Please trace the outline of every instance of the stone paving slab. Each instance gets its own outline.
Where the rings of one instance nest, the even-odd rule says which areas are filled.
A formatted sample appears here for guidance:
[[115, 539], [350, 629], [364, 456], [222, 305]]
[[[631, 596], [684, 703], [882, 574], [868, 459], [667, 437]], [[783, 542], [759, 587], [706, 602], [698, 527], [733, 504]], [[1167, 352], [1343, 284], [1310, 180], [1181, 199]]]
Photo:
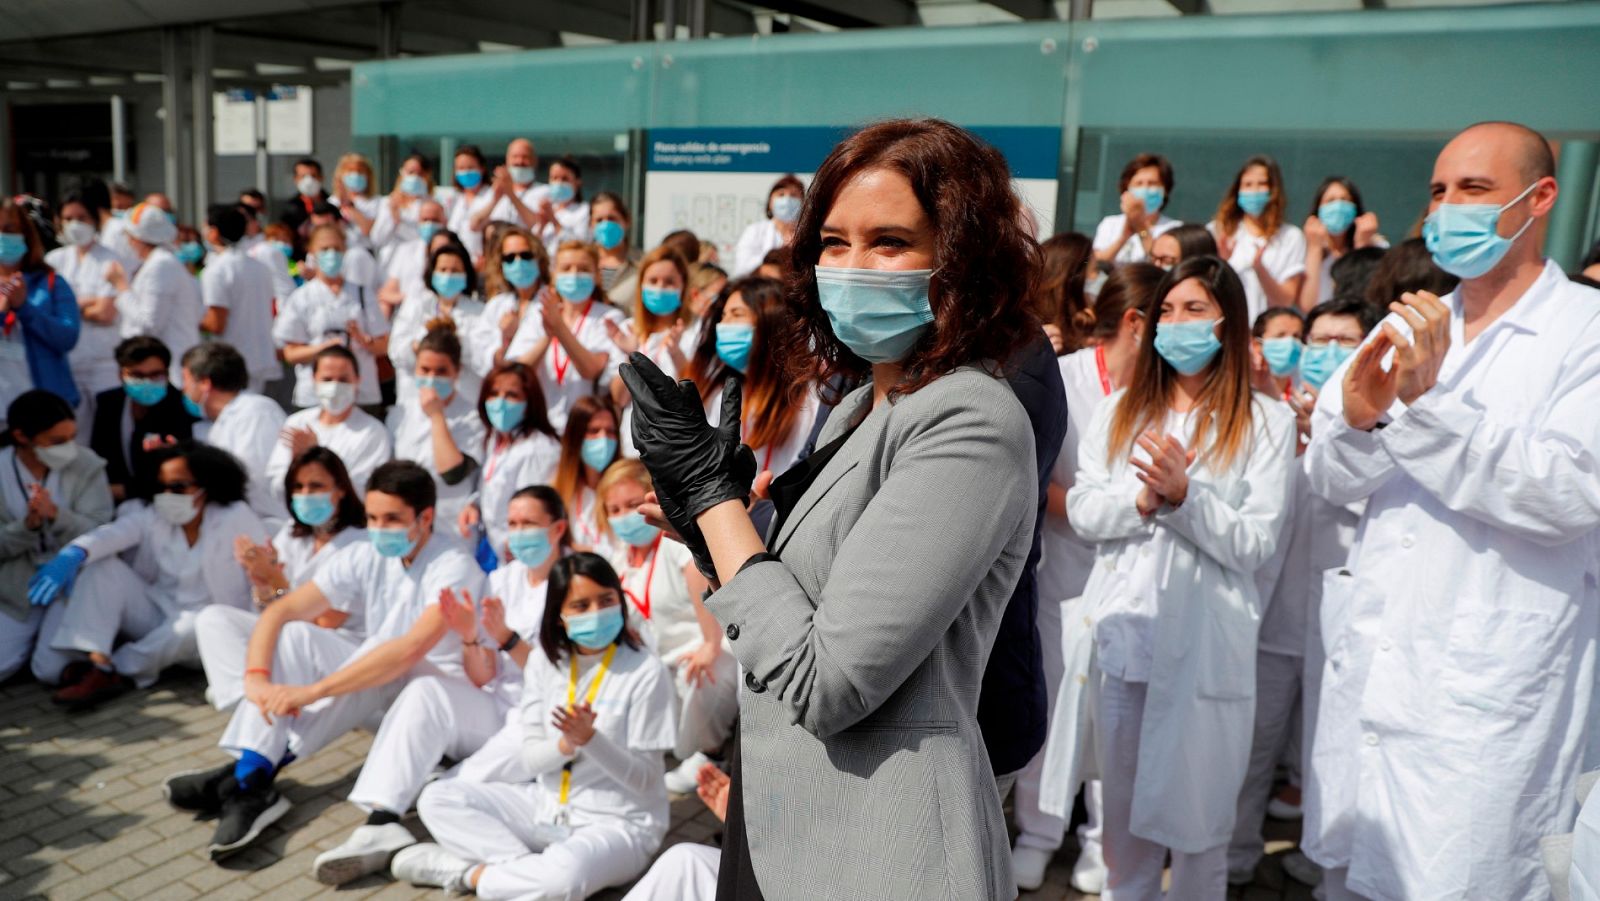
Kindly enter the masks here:
[[[317, 854], [340, 843], [362, 817], [345, 799], [372, 739], [364, 731], [346, 735], [318, 755], [321, 765], [287, 770], [280, 785], [296, 807], [255, 846], [217, 865], [203, 851], [215, 825], [170, 808], [160, 796], [160, 782], [171, 773], [220, 761], [215, 743], [227, 719], [205, 704], [203, 675], [175, 669], [151, 690], [132, 693], [87, 714], [69, 715], [51, 705], [46, 688], [23, 680], [0, 686], [0, 901], [11, 899], [223, 899], [407, 899], [444, 897], [435, 890], [395, 884], [385, 876], [373, 876], [335, 890], [313, 881], [309, 864]], [[721, 826], [695, 798], [675, 800], [667, 843], [709, 840]], [[1256, 884], [1230, 893], [1238, 901], [1309, 900], [1310, 892], [1285, 877], [1270, 853]], [[1071, 838], [1048, 870], [1045, 887], [1021, 896], [1028, 901], [1073, 901], [1085, 897], [1068, 886], [1075, 849]], [[1292, 846], [1293, 835], [1277, 823], [1278, 854]], [[601, 901], [619, 900], [625, 892], [616, 889], [594, 896]], [[406, 825], [425, 834], [413, 816]]]

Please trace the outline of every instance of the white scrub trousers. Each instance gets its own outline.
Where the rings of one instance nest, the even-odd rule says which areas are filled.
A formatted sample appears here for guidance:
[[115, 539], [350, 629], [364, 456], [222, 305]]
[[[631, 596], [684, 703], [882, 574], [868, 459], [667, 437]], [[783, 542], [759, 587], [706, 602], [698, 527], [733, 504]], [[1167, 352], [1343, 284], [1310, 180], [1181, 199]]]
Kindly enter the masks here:
[[1228, 871], [1239, 879], [1252, 876], [1264, 852], [1262, 827], [1271, 792], [1273, 775], [1277, 765], [1291, 745], [1297, 747], [1295, 711], [1299, 700], [1303, 659], [1259, 649], [1256, 670], [1257, 685], [1254, 730], [1249, 762], [1238, 800], [1235, 827], [1228, 853]]
[[650, 869], [634, 886], [622, 901], [714, 901], [720, 868], [721, 849], [712, 846], [690, 843], [680, 843], [669, 848], [660, 855]]
[[738, 710], [738, 663], [732, 654], [725, 650], [718, 657], [711, 671], [714, 681], [691, 686], [685, 675], [686, 667], [682, 660], [670, 664], [679, 705], [679, 722], [674, 756], [682, 760], [698, 752], [718, 752], [731, 734], [732, 726]]
[[33, 676], [43, 683], [54, 684], [58, 681], [61, 670], [78, 656], [52, 648], [51, 643], [65, 614], [67, 598], [58, 598], [46, 607], [29, 607], [24, 619], [13, 619], [8, 612], [0, 612], [0, 683], [10, 678], [30, 663]]
[[243, 681], [249, 638], [259, 617], [255, 612], [218, 604], [202, 609], [196, 619], [196, 632], [201, 661], [208, 683], [206, 697], [218, 711], [227, 711], [243, 698]]
[[154, 588], [118, 557], [109, 557], [83, 566], [71, 591], [71, 598], [51, 645], [61, 651], [102, 654], [110, 658], [117, 673], [132, 678], [139, 688], [149, 688], [166, 667], [180, 663], [196, 666], [200, 663], [195, 632], [196, 610], [180, 610], [169, 614], [158, 602]]
[[652, 843], [625, 826], [621, 820], [577, 825], [566, 839], [544, 847], [537, 827], [553, 822], [555, 802], [539, 784], [478, 783], [449, 778], [428, 785], [417, 804], [421, 818], [436, 841], [448, 851], [468, 861], [486, 863], [475, 891], [484, 901], [579, 901], [605, 888], [623, 884], [643, 873], [654, 849]]
[[[1130, 827], [1141, 727], [1148, 685], [1141, 682], [1127, 682], [1110, 675], [1102, 675], [1098, 715], [1099, 755], [1103, 792], [1103, 847], [1108, 876], [1102, 901], [1147, 901], [1162, 898], [1163, 865], [1168, 849], [1158, 843], [1131, 834]], [[1195, 854], [1171, 850], [1171, 882], [1165, 901], [1216, 901], [1227, 896], [1227, 844], [1222, 844]]]
[[348, 800], [369, 811], [376, 809], [403, 815], [413, 804], [436, 765], [446, 756], [459, 760], [479, 750], [494, 734], [506, 715], [492, 695], [463, 679], [443, 676], [420, 676], [407, 683], [386, 713]]
[[[235, 754], [248, 749], [272, 761], [281, 761], [289, 750], [298, 758], [306, 758], [345, 733], [360, 726], [386, 709], [405, 684], [403, 679], [365, 691], [323, 699], [301, 710], [298, 716], [280, 716], [267, 723], [259, 708], [247, 699], [240, 701], [218, 745]], [[364, 648], [346, 635], [305, 622], [286, 623], [278, 638], [270, 679], [275, 684], [308, 685], [338, 670]]]

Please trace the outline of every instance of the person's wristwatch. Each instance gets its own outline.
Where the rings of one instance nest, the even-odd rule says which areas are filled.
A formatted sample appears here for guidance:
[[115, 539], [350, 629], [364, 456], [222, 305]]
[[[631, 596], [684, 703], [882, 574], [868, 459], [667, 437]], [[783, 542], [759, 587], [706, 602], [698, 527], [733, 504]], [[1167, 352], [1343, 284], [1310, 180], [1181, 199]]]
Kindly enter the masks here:
[[499, 644], [499, 651], [507, 653], [511, 653], [522, 640], [520, 635], [513, 630], [509, 637], [503, 642]]

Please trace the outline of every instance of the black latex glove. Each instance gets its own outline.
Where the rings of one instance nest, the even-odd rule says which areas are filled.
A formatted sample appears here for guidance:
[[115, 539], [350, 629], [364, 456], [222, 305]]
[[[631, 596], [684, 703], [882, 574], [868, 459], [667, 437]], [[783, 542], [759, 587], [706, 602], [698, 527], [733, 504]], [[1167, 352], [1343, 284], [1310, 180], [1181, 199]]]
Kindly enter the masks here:
[[668, 494], [662, 492], [658, 487], [656, 491], [657, 502], [661, 508], [664, 516], [672, 525], [680, 540], [690, 551], [697, 570], [712, 584], [720, 583], [713, 560], [703, 534], [694, 518], [689, 516], [679, 504]]
[[[721, 423], [716, 429], [708, 424], [696, 385], [688, 380], [676, 384], [645, 355], [635, 352], [619, 371], [632, 396], [634, 444], [652, 476], [665, 513], [669, 503], [680, 509], [678, 516], [691, 522], [706, 510], [731, 499], [746, 504], [758, 469], [753, 452], [740, 442], [742, 395], [739, 379], [730, 376], [723, 388]], [[683, 527], [675, 518], [674, 527]], [[687, 541], [690, 535], [679, 531]]]

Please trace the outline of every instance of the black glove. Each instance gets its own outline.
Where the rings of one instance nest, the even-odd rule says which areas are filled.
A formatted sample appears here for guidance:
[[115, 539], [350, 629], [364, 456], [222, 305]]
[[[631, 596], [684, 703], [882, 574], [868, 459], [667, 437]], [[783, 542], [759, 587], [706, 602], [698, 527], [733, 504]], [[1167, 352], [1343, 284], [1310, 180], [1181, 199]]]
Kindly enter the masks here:
[[742, 394], [738, 378], [729, 377], [723, 388], [721, 424], [714, 429], [707, 422], [696, 385], [688, 380], [675, 384], [648, 357], [636, 352], [620, 367], [621, 376], [632, 395], [634, 444], [652, 476], [659, 498], [667, 497], [690, 523], [707, 509], [729, 500], [747, 502], [757, 470], [754, 454], [740, 442]]
[[672, 525], [679, 539], [690, 550], [696, 569], [710, 582], [716, 585], [719, 581], [711, 554], [696, 520], [688, 515], [681, 505], [657, 487], [656, 492], [657, 501], [665, 517]]

